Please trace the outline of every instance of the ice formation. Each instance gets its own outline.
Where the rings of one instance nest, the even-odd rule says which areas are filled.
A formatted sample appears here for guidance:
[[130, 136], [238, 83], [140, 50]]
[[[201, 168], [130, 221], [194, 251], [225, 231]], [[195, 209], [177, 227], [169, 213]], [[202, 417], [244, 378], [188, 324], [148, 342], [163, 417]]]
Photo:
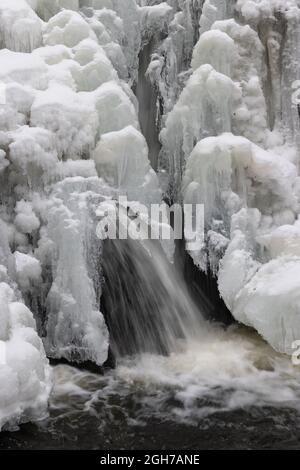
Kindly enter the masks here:
[[298, 293], [299, 287], [299, 231], [299, 118], [297, 104], [293, 99], [293, 82], [299, 78], [299, 50], [295, 47], [299, 37], [299, 2], [263, 1], [236, 1], [234, 16], [222, 7], [223, 2], [206, 1], [203, 10], [209, 13], [204, 21], [200, 20], [200, 37], [194, 48], [191, 65], [193, 71], [172, 111], [168, 114], [161, 135], [163, 145], [161, 159], [167, 161], [173, 186], [173, 197], [205, 204], [206, 240], [201, 250], [190, 253], [199, 269], [212, 271], [218, 279], [220, 294], [237, 320], [256, 329], [274, 348], [282, 352], [291, 353], [293, 341], [300, 337]]
[[255, 328], [277, 350], [290, 353], [293, 339], [300, 339], [299, 304], [298, 300], [300, 261], [299, 105], [300, 73], [299, 65], [300, 15], [298, 0], [0, 0], [0, 15], [0, 348], [6, 351], [5, 363], [0, 365], [1, 386], [0, 391], [0, 427], [44, 416], [51, 384], [47, 356], [78, 362], [91, 361], [101, 366], [108, 356], [109, 335], [100, 307], [102, 288], [102, 242], [96, 237], [97, 207], [101, 202], [114, 200], [120, 195], [147, 205], [164, 200], [205, 203], [205, 242], [198, 252], [189, 252], [198, 268], [217, 277], [220, 294], [237, 320]]
[[15, 427], [19, 422], [37, 419], [46, 416], [48, 399], [51, 387], [51, 374], [42, 341], [36, 332], [36, 324], [33, 315], [22, 299], [21, 288], [27, 289], [40, 281], [41, 271], [39, 261], [30, 255], [16, 251], [12, 254], [9, 245], [10, 229], [2, 220], [0, 226], [1, 241], [0, 248], [0, 375], [1, 379], [0, 398], [0, 430], [4, 426]]
[[101, 262], [102, 242], [96, 237], [97, 210], [100, 203], [123, 194], [130, 200], [139, 200], [146, 203], [162, 201], [158, 178], [148, 161], [148, 148], [139, 126], [136, 98], [130, 88], [137, 79], [142, 17], [139, 7], [134, 0], [126, 2], [115, 0], [107, 1], [49, 0], [2, 0], [0, 7], [0, 168], [1, 190], [0, 225], [0, 330], [1, 348], [7, 352], [0, 365], [1, 385], [0, 396], [0, 426], [13, 426], [20, 422], [45, 416], [51, 384], [51, 374], [46, 356], [76, 362], [93, 362], [100, 366], [106, 361], [108, 352], [108, 331], [100, 307], [102, 280]]

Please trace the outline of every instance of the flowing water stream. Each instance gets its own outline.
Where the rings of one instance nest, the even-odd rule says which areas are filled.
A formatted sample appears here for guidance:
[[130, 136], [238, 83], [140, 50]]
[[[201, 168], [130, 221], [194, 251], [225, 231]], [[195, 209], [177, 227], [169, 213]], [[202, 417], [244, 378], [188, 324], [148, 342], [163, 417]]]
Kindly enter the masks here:
[[102, 298], [102, 310], [106, 318], [110, 334], [110, 341], [113, 354], [118, 360], [126, 355], [139, 354], [144, 352], [169, 355], [181, 349], [182, 342], [201, 341], [206, 329], [201, 313], [190, 297], [187, 287], [181, 274], [169, 261], [159, 241], [149, 240], [141, 242], [132, 240], [106, 240], [105, 245], [102, 266], [105, 282]]

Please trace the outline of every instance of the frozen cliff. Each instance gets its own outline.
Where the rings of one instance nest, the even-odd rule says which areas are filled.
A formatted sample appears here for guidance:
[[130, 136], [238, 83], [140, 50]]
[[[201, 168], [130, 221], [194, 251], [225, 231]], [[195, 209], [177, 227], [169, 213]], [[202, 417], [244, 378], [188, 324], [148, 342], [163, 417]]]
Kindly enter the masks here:
[[20, 421], [45, 416], [51, 384], [51, 374], [46, 356], [80, 363], [90, 361], [102, 366], [107, 358], [109, 337], [104, 319], [99, 309], [102, 285], [101, 258], [102, 242], [96, 237], [97, 210], [100, 203], [115, 197], [119, 190], [130, 199], [148, 203], [162, 199], [157, 177], [148, 160], [148, 148], [139, 126], [136, 99], [131, 88], [136, 81], [141, 40], [140, 28], [141, 14], [135, 1], [101, 1], [95, 2], [2, 0], [0, 4], [0, 177], [1, 181], [0, 230], [0, 331], [1, 349], [0, 428], [6, 423], [13, 425]]
[[187, 202], [192, 201], [205, 204], [206, 241], [198, 252], [191, 253], [195, 263], [202, 270], [209, 268], [217, 277], [220, 294], [237, 320], [256, 329], [274, 348], [282, 352], [291, 353], [293, 341], [299, 339], [299, 289], [300, 285], [299, 230], [299, 143], [300, 119], [297, 95], [299, 88], [299, 41], [300, 15], [299, 2], [261, 1], [239, 1], [229, 7], [229, 2], [205, 1], [200, 22], [200, 36], [193, 50], [190, 76], [171, 112], [167, 115], [161, 135], [162, 145], [162, 159], [167, 159], [175, 197]]

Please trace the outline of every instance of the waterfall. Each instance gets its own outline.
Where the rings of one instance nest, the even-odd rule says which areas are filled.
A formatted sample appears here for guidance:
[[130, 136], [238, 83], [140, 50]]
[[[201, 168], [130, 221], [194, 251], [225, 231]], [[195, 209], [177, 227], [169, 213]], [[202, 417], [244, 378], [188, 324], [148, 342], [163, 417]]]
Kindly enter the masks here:
[[133, 240], [110, 240], [105, 242], [102, 265], [105, 282], [103, 292], [101, 309], [105, 316], [110, 333], [110, 342], [113, 354], [118, 357], [130, 354], [145, 352], [161, 354], [168, 354], [179, 348], [182, 340], [188, 341], [203, 334], [204, 322], [201, 314], [189, 295], [184, 281], [174, 265], [170, 263], [159, 242], [149, 241], [141, 243]]

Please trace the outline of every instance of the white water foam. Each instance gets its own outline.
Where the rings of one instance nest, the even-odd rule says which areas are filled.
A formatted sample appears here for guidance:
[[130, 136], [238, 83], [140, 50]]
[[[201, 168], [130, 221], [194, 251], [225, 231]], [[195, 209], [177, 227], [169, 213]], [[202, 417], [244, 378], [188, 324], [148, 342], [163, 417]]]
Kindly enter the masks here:
[[248, 410], [255, 408], [270, 407], [300, 411], [300, 391], [299, 387], [300, 369], [293, 365], [289, 357], [274, 352], [263, 340], [250, 330], [234, 326], [225, 331], [218, 327], [213, 327], [202, 342], [190, 342], [181, 345], [181, 351], [167, 356], [144, 354], [121, 359], [117, 368], [101, 376], [77, 370], [67, 366], [58, 366], [54, 368], [55, 384], [51, 401], [51, 409], [62, 417], [79, 410], [89, 413], [99, 419], [99, 428], [122, 420], [126, 420], [128, 424], [143, 425], [150, 419], [156, 419], [197, 425], [207, 417], [219, 412], [228, 412], [239, 409]]

